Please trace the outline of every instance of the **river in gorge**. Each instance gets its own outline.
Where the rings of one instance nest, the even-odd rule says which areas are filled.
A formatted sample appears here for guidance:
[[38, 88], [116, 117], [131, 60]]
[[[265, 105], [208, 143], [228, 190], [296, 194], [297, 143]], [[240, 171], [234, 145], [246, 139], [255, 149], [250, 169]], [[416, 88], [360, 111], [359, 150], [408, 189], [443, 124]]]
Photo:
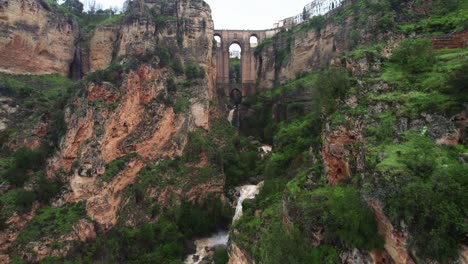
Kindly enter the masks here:
[[[213, 255], [213, 249], [218, 246], [225, 247], [227, 246], [229, 239], [229, 234], [227, 230], [222, 230], [207, 237], [195, 240], [194, 243], [196, 247], [196, 252], [193, 254], [187, 256], [184, 263], [189, 264], [196, 264], [201, 263], [208, 256]], [[242, 203], [244, 200], [253, 199], [258, 195], [260, 189], [264, 182], [260, 182], [259, 184], [255, 185], [246, 185], [235, 188], [239, 194], [236, 205], [235, 212], [233, 219], [233, 223], [241, 217], [243, 212], [242, 207]]]

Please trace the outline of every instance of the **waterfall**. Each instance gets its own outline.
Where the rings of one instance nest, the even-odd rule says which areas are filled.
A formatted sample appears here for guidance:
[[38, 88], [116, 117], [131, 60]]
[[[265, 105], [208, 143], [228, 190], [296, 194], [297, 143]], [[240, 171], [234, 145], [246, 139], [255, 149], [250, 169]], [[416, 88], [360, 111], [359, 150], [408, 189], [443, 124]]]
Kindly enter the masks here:
[[233, 118], [235, 110], [236, 109], [231, 109], [228, 116], [228, 120], [231, 125], [232, 123]]
[[226, 246], [228, 242], [229, 236], [228, 231], [221, 231], [209, 237], [195, 240], [194, 243], [196, 247], [196, 253], [189, 255], [183, 263], [190, 264], [197, 264], [201, 262], [205, 257], [209, 255], [211, 250], [216, 246]]
[[[228, 231], [219, 231], [209, 237], [195, 240], [194, 243], [196, 247], [196, 253], [187, 256], [184, 262], [186, 264], [197, 264], [201, 262], [206, 257], [213, 254], [213, 248], [217, 246], [222, 246], [226, 247], [229, 239], [229, 235]], [[233, 223], [237, 220], [242, 216], [242, 202], [247, 199], [254, 199], [258, 194], [260, 189], [263, 185], [263, 181], [256, 185], [246, 185], [235, 188], [239, 192], [239, 196], [237, 200], [235, 212], [233, 219]]]
[[243, 212], [243, 208], [242, 204], [244, 200], [249, 199], [254, 199], [258, 194], [260, 189], [263, 184], [263, 182], [262, 182], [257, 185], [245, 185], [237, 188], [240, 194], [240, 195], [237, 202], [235, 213], [233, 219], [233, 223], [241, 217]]

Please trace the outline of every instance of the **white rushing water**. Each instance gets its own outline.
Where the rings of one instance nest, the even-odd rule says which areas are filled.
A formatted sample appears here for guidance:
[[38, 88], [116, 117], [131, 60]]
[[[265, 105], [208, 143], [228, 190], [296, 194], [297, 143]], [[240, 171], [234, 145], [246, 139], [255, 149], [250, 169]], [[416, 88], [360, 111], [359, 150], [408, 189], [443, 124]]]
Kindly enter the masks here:
[[260, 153], [261, 158], [264, 158], [265, 155], [272, 152], [272, 146], [268, 145], [263, 145], [258, 148], [258, 152]]
[[232, 111], [231, 109], [228, 116], [228, 120], [231, 125], [232, 123], [233, 117], [235, 110], [236, 109], [232, 109]]
[[[221, 231], [214, 234], [209, 237], [195, 240], [194, 243], [196, 247], [196, 252], [190, 255], [185, 259], [184, 263], [189, 264], [197, 264], [201, 262], [207, 255], [212, 255], [212, 251], [215, 246], [227, 246], [229, 235], [227, 231]], [[239, 219], [242, 215], [242, 201], [249, 199], [254, 199], [258, 195], [259, 191], [263, 184], [261, 181], [258, 185], [246, 185], [235, 188], [239, 192], [239, 196], [236, 205], [235, 214], [233, 218], [233, 222]]]
[[196, 264], [202, 262], [203, 258], [210, 254], [210, 252], [214, 247], [219, 245], [226, 246], [228, 242], [229, 236], [228, 231], [221, 231], [207, 238], [198, 239], [194, 241], [196, 248], [196, 253], [190, 255], [186, 257], [185, 264]]
[[241, 217], [243, 212], [243, 208], [242, 204], [244, 200], [249, 199], [254, 199], [258, 194], [260, 189], [263, 184], [263, 182], [262, 182], [257, 185], [246, 185], [239, 187], [235, 189], [238, 190], [240, 194], [237, 203], [235, 213], [233, 219], [233, 223]]

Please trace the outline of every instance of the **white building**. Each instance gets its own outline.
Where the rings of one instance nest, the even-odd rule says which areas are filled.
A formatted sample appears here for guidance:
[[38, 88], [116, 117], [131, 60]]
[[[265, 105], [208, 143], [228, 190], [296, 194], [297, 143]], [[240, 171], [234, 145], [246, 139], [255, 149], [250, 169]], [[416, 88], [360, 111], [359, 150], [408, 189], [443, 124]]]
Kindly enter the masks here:
[[241, 51], [235, 50], [231, 51], [230, 52], [229, 57], [232, 58], [236, 58], [240, 59], [241, 57]]
[[[345, 0], [314, 0], [309, 3], [304, 7], [307, 14], [307, 18], [310, 18], [314, 16], [324, 15], [330, 11], [342, 5]], [[274, 28], [280, 28], [284, 27], [289, 28], [295, 25], [300, 24], [304, 22], [303, 11], [301, 13], [289, 18], [284, 19], [274, 24]]]

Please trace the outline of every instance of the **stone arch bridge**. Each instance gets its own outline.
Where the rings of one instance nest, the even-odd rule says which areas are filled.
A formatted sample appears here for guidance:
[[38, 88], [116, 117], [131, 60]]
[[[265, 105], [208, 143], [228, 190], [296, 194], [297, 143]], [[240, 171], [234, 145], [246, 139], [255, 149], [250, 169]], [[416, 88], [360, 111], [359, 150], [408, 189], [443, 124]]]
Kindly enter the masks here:
[[[213, 58], [215, 66], [217, 70], [217, 76], [216, 81], [217, 89], [222, 89], [228, 96], [232, 88], [239, 88], [242, 92], [243, 96], [251, 95], [255, 93], [256, 75], [256, 70], [257, 68], [255, 56], [254, 57], [255, 46], [251, 46], [250, 39], [253, 36], [257, 38], [257, 43], [259, 44], [266, 38], [272, 37], [276, 32], [273, 30], [214, 30], [214, 37], [218, 36], [221, 40], [221, 41], [214, 50]], [[229, 78], [229, 49], [232, 44], [238, 44], [241, 48], [241, 87], [230, 87]]]

